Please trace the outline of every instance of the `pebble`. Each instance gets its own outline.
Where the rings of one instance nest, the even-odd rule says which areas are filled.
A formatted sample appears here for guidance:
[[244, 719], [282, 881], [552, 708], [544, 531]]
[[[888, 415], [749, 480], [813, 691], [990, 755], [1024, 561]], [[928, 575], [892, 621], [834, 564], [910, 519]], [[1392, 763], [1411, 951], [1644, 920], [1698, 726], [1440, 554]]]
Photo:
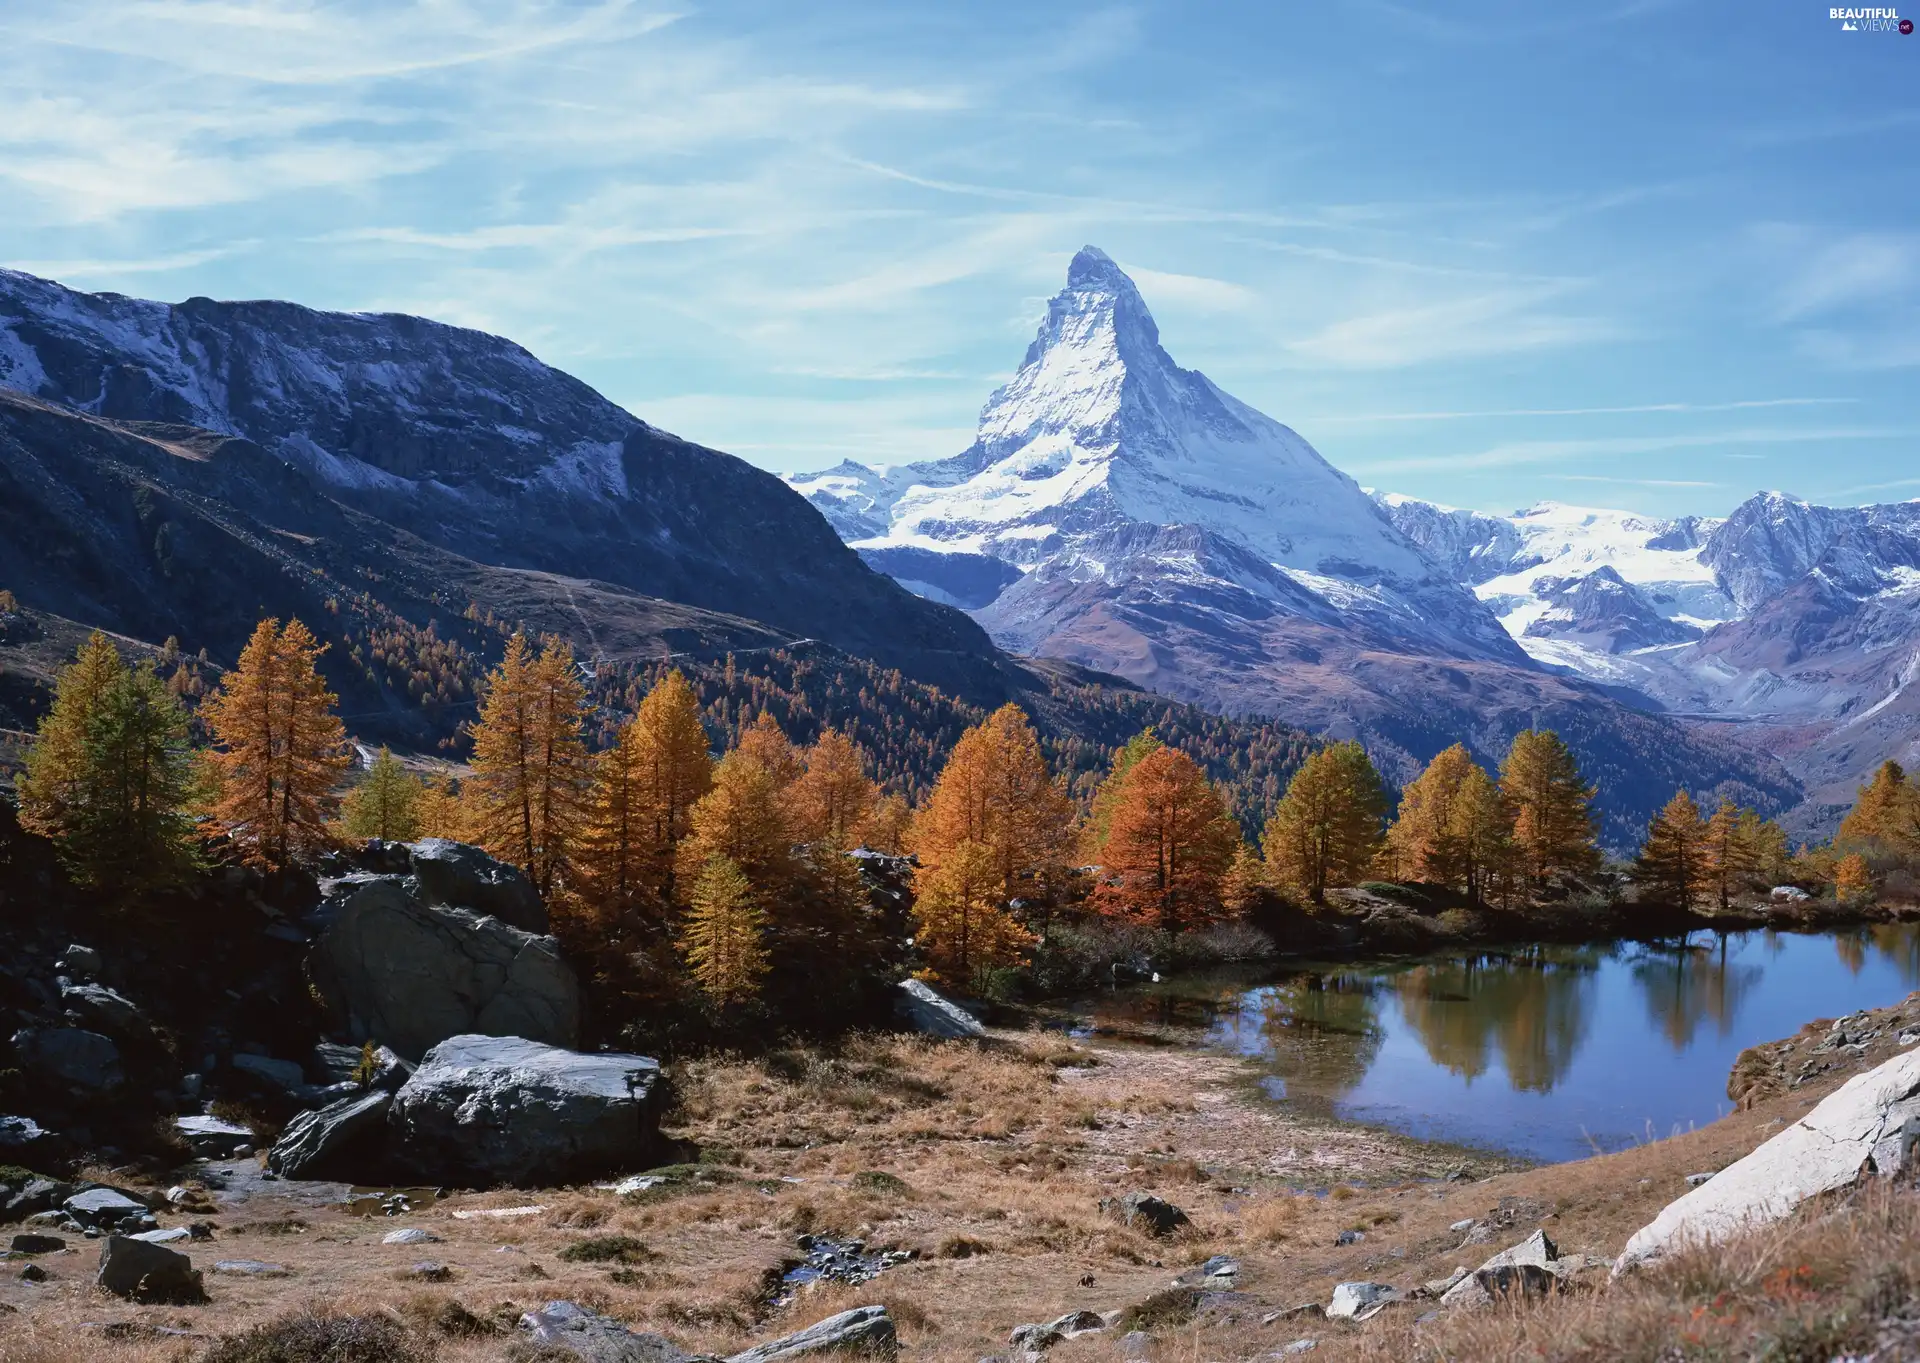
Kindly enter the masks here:
[[1477, 1223], [1472, 1217], [1451, 1224], [1449, 1228], [1451, 1232], [1459, 1233], [1472, 1230]]
[[1699, 1187], [1714, 1177], [1714, 1173], [1710, 1171], [1690, 1174], [1685, 1176], [1685, 1183], [1691, 1187]]

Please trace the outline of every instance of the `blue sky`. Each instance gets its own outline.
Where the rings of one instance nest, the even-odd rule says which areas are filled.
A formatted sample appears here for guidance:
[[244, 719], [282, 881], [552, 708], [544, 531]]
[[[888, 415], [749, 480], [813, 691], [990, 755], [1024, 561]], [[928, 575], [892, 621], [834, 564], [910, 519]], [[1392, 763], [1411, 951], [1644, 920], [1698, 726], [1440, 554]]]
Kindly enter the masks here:
[[1920, 497], [1920, 34], [1847, 32], [1815, 3], [1442, 3], [701, 5], [465, 0], [354, 5], [171, 0], [0, 0], [0, 261], [84, 288], [152, 296], [285, 297], [320, 307], [411, 311], [508, 334], [655, 423], [777, 469], [942, 456], [966, 447], [980, 403], [1012, 370], [1075, 248], [1098, 243], [1136, 277], [1176, 358], [1297, 429], [1363, 483], [1497, 511], [1547, 498], [1660, 512], [1720, 512], [1761, 486], [1840, 503]]

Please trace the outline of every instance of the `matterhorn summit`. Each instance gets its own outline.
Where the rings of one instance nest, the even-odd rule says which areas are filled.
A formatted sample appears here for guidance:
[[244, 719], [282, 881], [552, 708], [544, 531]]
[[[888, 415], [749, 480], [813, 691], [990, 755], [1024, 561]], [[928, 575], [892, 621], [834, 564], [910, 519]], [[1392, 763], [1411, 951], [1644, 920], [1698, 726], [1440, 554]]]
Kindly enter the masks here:
[[986, 401], [971, 448], [949, 460], [878, 471], [852, 463], [790, 479], [870, 562], [924, 594], [969, 608], [1007, 646], [1030, 650], [1061, 645], [1056, 636], [1108, 592], [1156, 597], [1160, 608], [1266, 620], [1277, 613], [1421, 643], [1449, 656], [1515, 659], [1519, 652], [1488, 611], [1408, 539], [1380, 506], [1296, 433], [1174, 362], [1137, 287], [1109, 256], [1090, 245], [1076, 254], [1016, 375]]

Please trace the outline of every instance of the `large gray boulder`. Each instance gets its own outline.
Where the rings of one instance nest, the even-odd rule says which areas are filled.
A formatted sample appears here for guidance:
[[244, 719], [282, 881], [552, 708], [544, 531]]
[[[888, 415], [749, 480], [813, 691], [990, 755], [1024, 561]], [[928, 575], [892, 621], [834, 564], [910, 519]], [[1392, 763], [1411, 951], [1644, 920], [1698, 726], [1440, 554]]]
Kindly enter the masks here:
[[479, 1185], [554, 1186], [646, 1164], [655, 1145], [661, 1097], [660, 1068], [655, 1059], [618, 1052], [578, 1053], [515, 1037], [463, 1035], [436, 1044], [394, 1099], [388, 1114], [390, 1152], [409, 1170], [430, 1181]]
[[24, 1069], [37, 1078], [81, 1096], [102, 1095], [118, 1089], [126, 1082], [119, 1049], [109, 1037], [78, 1028], [27, 1028], [13, 1034], [12, 1043]]
[[371, 1181], [383, 1151], [387, 1113], [393, 1096], [382, 1088], [347, 1098], [322, 1108], [300, 1113], [287, 1123], [267, 1157], [268, 1170], [285, 1178]]
[[842, 1312], [794, 1334], [752, 1347], [730, 1357], [726, 1363], [779, 1363], [821, 1354], [844, 1353], [891, 1359], [898, 1357], [899, 1347], [895, 1328], [885, 1305], [869, 1305]]
[[1920, 1049], [1913, 1048], [1850, 1080], [1805, 1116], [1714, 1177], [1673, 1202], [1630, 1239], [1613, 1267], [1615, 1276], [1687, 1244], [1709, 1244], [1786, 1218], [1806, 1199], [1849, 1186], [1869, 1172], [1888, 1178], [1904, 1170], [1912, 1176], [1916, 1143], [1920, 1143]]
[[152, 1026], [134, 1003], [112, 989], [96, 984], [67, 985], [61, 991], [61, 1004], [76, 1013], [83, 1021], [124, 1042], [138, 1042], [152, 1039]]
[[192, 1268], [189, 1256], [155, 1244], [116, 1235], [104, 1239], [95, 1285], [112, 1294], [142, 1302], [190, 1303], [207, 1300], [201, 1274]]
[[910, 978], [901, 982], [896, 1000], [896, 1014], [916, 1032], [947, 1039], [965, 1039], [985, 1037], [986, 1029], [973, 1015], [920, 980]]
[[423, 903], [399, 877], [359, 880], [344, 901], [333, 905], [308, 962], [314, 984], [352, 1039], [380, 1041], [411, 1060], [447, 1038], [472, 1033], [522, 1037], [554, 1046], [571, 1046], [578, 1040], [579, 984], [554, 938], [525, 931], [499, 918], [467, 909]]
[[470, 909], [499, 919], [526, 932], [541, 935], [550, 931], [547, 913], [538, 893], [517, 867], [496, 860], [476, 847], [442, 838], [429, 838], [408, 845], [411, 869], [418, 882], [421, 897], [430, 905]]

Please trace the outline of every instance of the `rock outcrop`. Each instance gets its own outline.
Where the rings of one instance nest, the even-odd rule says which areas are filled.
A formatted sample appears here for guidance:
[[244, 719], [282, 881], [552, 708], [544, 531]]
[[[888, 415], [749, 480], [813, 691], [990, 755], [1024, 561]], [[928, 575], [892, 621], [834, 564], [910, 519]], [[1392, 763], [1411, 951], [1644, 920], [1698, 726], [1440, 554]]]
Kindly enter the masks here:
[[726, 1363], [778, 1363], [825, 1354], [855, 1354], [873, 1358], [892, 1359], [898, 1356], [899, 1347], [895, 1328], [886, 1306], [870, 1305], [855, 1308], [828, 1318], [792, 1335], [754, 1346], [730, 1357]]
[[96, 1280], [97, 1287], [114, 1295], [142, 1302], [161, 1303], [189, 1303], [207, 1300], [201, 1274], [193, 1269], [189, 1256], [145, 1241], [114, 1235], [104, 1239]]
[[548, 916], [537, 892], [518, 867], [495, 860], [478, 848], [443, 838], [429, 838], [408, 845], [410, 867], [424, 901], [429, 905], [464, 908], [492, 916], [526, 932], [544, 936], [549, 930]]
[[911, 978], [901, 982], [895, 1010], [901, 1019], [916, 1032], [946, 1039], [972, 1039], [986, 1036], [985, 1028], [973, 1015], [920, 980]]
[[377, 1164], [386, 1132], [386, 1118], [393, 1095], [385, 1089], [375, 1089], [356, 1097], [346, 1098], [322, 1108], [300, 1113], [286, 1125], [268, 1156], [268, 1170], [286, 1179], [361, 1178]]
[[1783, 1219], [1809, 1198], [1846, 1187], [1868, 1173], [1888, 1177], [1912, 1168], [1916, 1143], [1920, 1143], [1920, 1049], [1910, 1050], [1847, 1082], [1805, 1116], [1726, 1169], [1667, 1206], [1654, 1221], [1631, 1236], [1614, 1269], [1615, 1276], [1685, 1245], [1718, 1242], [1739, 1232]]
[[435, 1045], [393, 1100], [388, 1115], [390, 1154], [406, 1168], [434, 1181], [549, 1186], [645, 1165], [656, 1142], [660, 1099], [660, 1067], [653, 1059], [632, 1054], [571, 1052], [517, 1037], [461, 1035]]
[[553, 937], [536, 934], [474, 909], [427, 903], [406, 877], [381, 876], [348, 880], [324, 908], [309, 967], [315, 986], [349, 1038], [377, 1041], [412, 1060], [449, 1037], [475, 1033], [519, 1037], [553, 1046], [572, 1047], [578, 1038], [580, 999], [578, 982]]

